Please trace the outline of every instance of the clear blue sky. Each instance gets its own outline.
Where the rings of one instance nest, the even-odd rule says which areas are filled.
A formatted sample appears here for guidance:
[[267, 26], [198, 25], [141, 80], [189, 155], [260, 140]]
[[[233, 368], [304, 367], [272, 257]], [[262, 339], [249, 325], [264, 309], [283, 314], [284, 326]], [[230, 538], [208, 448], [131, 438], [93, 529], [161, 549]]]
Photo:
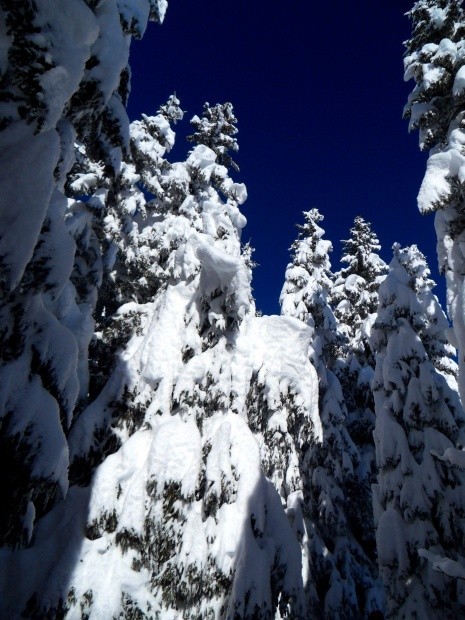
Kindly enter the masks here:
[[435, 292], [444, 300], [443, 284], [436, 266], [434, 218], [419, 215], [415, 200], [425, 168], [426, 155], [419, 152], [417, 134], [408, 134], [407, 122], [402, 119], [402, 110], [412, 84], [403, 84], [403, 41], [410, 35], [410, 21], [403, 15], [414, 4], [403, 0], [368, 0], [323, 2], [259, 0], [201, 0], [170, 0], [164, 25], [150, 25], [142, 42], [135, 42], [131, 49], [132, 89], [129, 106], [130, 119], [138, 118], [142, 112], [152, 115], [174, 90], [187, 114], [182, 125], [177, 125], [178, 144], [173, 159], [182, 159], [189, 147], [182, 138], [190, 131], [188, 119], [202, 111], [203, 102], [232, 102], [238, 119], [240, 151], [236, 158], [241, 169], [234, 179], [246, 183], [250, 197], [242, 209], [248, 220], [242, 241], [251, 240], [259, 267], [255, 270], [253, 286], [258, 308], [268, 314], [279, 312], [278, 299], [289, 254], [288, 249], [296, 234], [295, 223], [301, 222], [301, 212], [317, 206], [323, 214], [326, 237], [333, 242], [332, 270], [339, 270], [340, 240], [346, 238], [356, 214], [370, 221], [382, 244], [382, 257], [389, 262], [394, 240], [404, 245], [415, 243], [426, 254], [435, 279], [441, 281]]

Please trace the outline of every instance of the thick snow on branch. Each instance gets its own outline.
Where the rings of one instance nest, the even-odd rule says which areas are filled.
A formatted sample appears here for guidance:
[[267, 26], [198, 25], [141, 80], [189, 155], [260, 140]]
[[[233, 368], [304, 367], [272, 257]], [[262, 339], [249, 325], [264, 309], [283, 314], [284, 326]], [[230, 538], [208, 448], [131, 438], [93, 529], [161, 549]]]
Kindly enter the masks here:
[[[182, 607], [188, 617], [225, 617], [281, 614], [293, 618], [307, 618], [307, 574], [298, 535], [286, 513], [291, 492], [303, 492], [302, 452], [321, 441], [323, 432], [318, 412], [318, 386], [315, 372], [309, 360], [312, 331], [298, 320], [281, 317], [256, 317], [251, 293], [248, 255], [241, 250], [240, 233], [246, 222], [238, 207], [246, 198], [246, 187], [229, 179], [227, 167], [217, 164], [218, 155], [204, 143], [193, 148], [186, 162], [162, 163], [164, 145], [172, 143], [170, 133], [160, 116], [147, 118], [131, 129], [135, 169], [123, 165], [118, 203], [104, 221], [105, 231], [115, 242], [104, 259], [114, 270], [115, 287], [127, 295], [133, 285], [137, 294], [114, 313], [115, 331], [121, 324], [132, 331], [127, 342], [117, 354], [117, 366], [100, 393], [74, 423], [69, 439], [73, 472], [95, 471], [86, 494], [72, 487], [65, 501], [42, 520], [28, 561], [37, 563], [36, 550], [46, 556], [47, 570], [11, 585], [11, 595], [2, 604], [4, 614], [23, 608], [34, 592], [36, 609], [52, 615], [63, 605], [69, 618], [85, 611], [95, 618], [140, 613], [175, 618]], [[158, 280], [142, 303], [144, 291], [137, 278], [126, 284], [122, 267], [131, 264], [140, 279], [151, 270]], [[137, 205], [137, 182], [155, 178], [158, 184], [155, 200]], [[12, 574], [18, 574], [26, 556], [20, 553], [11, 557]], [[277, 451], [276, 437], [285, 441], [290, 453]], [[144, 162], [145, 170], [138, 174], [137, 161]]]

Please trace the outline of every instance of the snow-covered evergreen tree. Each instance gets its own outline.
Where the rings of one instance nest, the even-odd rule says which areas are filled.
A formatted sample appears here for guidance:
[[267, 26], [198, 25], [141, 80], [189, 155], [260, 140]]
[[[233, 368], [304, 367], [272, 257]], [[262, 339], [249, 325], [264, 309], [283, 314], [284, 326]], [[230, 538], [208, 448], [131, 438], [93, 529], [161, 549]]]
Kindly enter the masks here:
[[239, 147], [235, 136], [237, 132], [236, 124], [237, 120], [234, 115], [232, 104], [228, 102], [224, 104], [218, 104], [211, 106], [205, 102], [202, 117], [194, 116], [191, 121], [191, 123], [196, 131], [187, 139], [192, 142], [205, 145], [212, 149], [216, 154], [218, 163], [237, 171], [239, 170], [238, 165], [233, 160], [229, 151], [237, 152]]
[[92, 328], [90, 315], [70, 279], [75, 256], [75, 242], [64, 222], [67, 205], [64, 189], [67, 174], [73, 164], [75, 137], [79, 138], [110, 167], [117, 163], [118, 155], [125, 146], [128, 122], [124, 110], [129, 80], [127, 61], [131, 35], [141, 36], [148, 18], [161, 19], [166, 5], [165, 0], [86, 2], [82, 0], [27, 0], [23, 2], [3, 2], [1, 8], [1, 64], [2, 100], [0, 114], [2, 164], [0, 168], [2, 195], [0, 210], [0, 394], [1, 428], [0, 449], [4, 462], [2, 478], [3, 508], [0, 525], [0, 543], [14, 546], [22, 545], [30, 539], [35, 518], [46, 511], [67, 489], [68, 449], [65, 436], [71, 422], [77, 397], [85, 393], [87, 386], [86, 351]]
[[[173, 94], [154, 117], [143, 115], [141, 121], [134, 121], [130, 126], [130, 139], [131, 157], [128, 162], [124, 162], [117, 178], [117, 186], [111, 188], [111, 196], [107, 197], [106, 214], [103, 227], [105, 238], [105, 259], [106, 285], [99, 303], [101, 307], [99, 314], [112, 315], [115, 308], [131, 301], [140, 302], [150, 300], [166, 278], [160, 271], [157, 242], [153, 237], [153, 223], [160, 215], [158, 206], [169, 202], [168, 193], [179, 189], [169, 173], [170, 165], [163, 157], [174, 147], [175, 134], [169, 123], [182, 119], [183, 113], [179, 106], [179, 101]], [[159, 200], [147, 201], [146, 197], [151, 195]]]
[[[153, 229], [154, 221], [160, 218], [159, 206], [169, 200], [169, 193], [176, 193], [178, 188], [171, 175], [167, 174], [170, 166], [164, 155], [173, 148], [175, 136], [169, 124], [182, 118], [183, 113], [179, 106], [179, 101], [173, 94], [154, 117], [143, 115], [142, 120], [132, 122], [129, 128], [130, 140], [130, 150], [125, 156], [116, 174], [108, 176], [99, 162], [93, 162], [84, 151], [68, 182], [69, 191], [78, 196], [84, 194], [91, 196], [84, 202], [71, 203], [70, 211], [78, 211], [82, 221], [87, 214], [87, 225], [93, 227], [93, 238], [98, 240], [99, 247], [94, 256], [101, 256], [99, 295], [92, 306], [96, 324], [96, 333], [91, 343], [91, 369], [90, 398], [96, 397], [115, 365], [118, 351], [127, 343], [133, 331], [129, 323], [137, 317], [117, 315], [118, 308], [129, 302], [149, 301], [167, 278], [162, 265], [167, 251], [157, 247], [158, 240]], [[75, 268], [73, 275], [85, 289], [89, 285], [88, 270]], [[82, 240], [81, 235], [77, 241], [78, 251]]]
[[286, 269], [285, 281], [280, 300], [282, 314], [286, 316], [292, 316], [315, 328], [315, 335], [320, 339], [321, 355], [326, 365], [332, 366], [337, 355], [338, 343], [335, 318], [329, 303], [333, 284], [329, 254], [332, 250], [332, 243], [322, 238], [325, 231], [318, 225], [324, 218], [316, 208], [307, 212], [303, 212], [305, 223], [296, 225], [299, 230], [298, 239], [291, 245], [292, 261]]
[[371, 385], [374, 372], [374, 357], [369, 342], [371, 327], [375, 319], [378, 303], [378, 288], [387, 270], [387, 266], [378, 254], [380, 247], [378, 239], [370, 224], [361, 217], [356, 217], [348, 239], [343, 242], [343, 254], [340, 261], [347, 265], [336, 274], [331, 300], [340, 330], [346, 337], [335, 371], [341, 383], [345, 403], [348, 410], [347, 428], [360, 453], [360, 459], [350, 483], [346, 489], [348, 496], [348, 507], [351, 525], [360, 542], [376, 568], [376, 549], [374, 533], [371, 486], [376, 480], [376, 467], [373, 434], [375, 420], [373, 395]]
[[453, 325], [453, 344], [459, 349], [459, 384], [462, 400], [465, 400], [465, 280], [465, 257], [464, 248], [465, 230], [463, 176], [465, 168], [465, 157], [463, 153], [465, 102], [465, 18], [461, 0], [421, 0], [416, 2], [409, 14], [413, 27], [412, 37], [406, 44], [407, 53], [404, 62], [406, 80], [413, 79], [416, 83], [405, 108], [405, 116], [410, 119], [410, 130], [419, 129], [421, 150], [431, 149], [426, 171], [418, 197], [418, 207], [423, 214], [436, 211], [435, 224], [438, 240], [438, 254], [440, 270], [446, 275], [447, 289], [447, 309]]
[[424, 556], [447, 556], [454, 561], [463, 557], [464, 545], [463, 518], [465, 514], [465, 481], [463, 469], [444, 458], [444, 454], [463, 444], [465, 419], [458, 393], [455, 376], [456, 365], [452, 358], [453, 350], [446, 340], [447, 319], [431, 289], [433, 285], [425, 259], [415, 245], [402, 250], [396, 243], [388, 276], [380, 286], [378, 315], [373, 328], [371, 342], [376, 354], [374, 389], [376, 412], [375, 438], [377, 463], [379, 468], [378, 483], [374, 488], [374, 501], [377, 524], [377, 542], [380, 570], [386, 592], [388, 617], [403, 618], [419, 617], [428, 618], [460, 617], [465, 611], [465, 591], [461, 583], [435, 570]]
[[293, 260], [287, 267], [284, 286], [280, 298], [283, 314], [296, 317], [307, 324], [313, 332], [311, 359], [317, 373], [319, 384], [319, 407], [323, 430], [322, 443], [302, 446], [300, 457], [301, 471], [304, 483], [302, 505], [304, 535], [302, 541], [316, 588], [316, 597], [309, 602], [312, 615], [327, 618], [360, 618], [383, 607], [373, 580], [372, 563], [354, 537], [347, 516], [349, 506], [346, 500], [346, 488], [352, 479], [360, 456], [346, 429], [346, 409], [340, 384], [336, 376], [328, 366], [333, 365], [340, 346], [340, 337], [336, 328], [336, 320], [329, 304], [329, 298], [332, 285], [329, 256], [332, 247], [330, 242], [323, 239], [324, 231], [319, 225], [323, 218], [316, 208], [304, 213], [305, 222], [300, 228], [299, 237], [291, 247]]
[[[294, 399], [293, 412], [306, 420], [307, 443], [321, 437], [315, 374], [308, 360], [310, 332], [301, 322], [285, 317], [256, 317], [250, 287], [249, 253], [241, 255], [240, 234], [246, 220], [237, 207], [247, 198], [244, 185], [234, 182], [211, 148], [198, 143], [185, 162], [167, 167], [166, 176], [177, 182], [178, 191], [159, 195], [152, 227], [160, 261], [162, 256], [167, 281], [144, 303], [134, 300], [122, 306], [117, 313], [137, 315], [133, 334], [115, 370], [97, 399], [80, 415], [69, 438], [73, 460], [87, 466], [90, 459], [97, 465], [91, 485], [71, 488], [66, 500], [42, 520], [37, 529], [34, 548], [28, 552], [11, 554], [10, 571], [2, 574], [10, 595], [2, 601], [2, 613], [10, 616], [26, 605], [29, 615], [108, 617], [217, 617], [270, 618], [279, 612], [280, 617], [307, 618], [301, 550], [276, 489], [262, 471], [263, 436], [259, 418], [288, 398]], [[250, 407], [250, 395], [258, 381], [264, 387], [259, 409]], [[283, 415], [275, 418], [276, 431], [283, 432], [294, 423]], [[30, 579], [18, 580], [26, 563], [41, 570], [31, 569]], [[286, 480], [299, 469], [291, 462]]]
[[387, 267], [379, 255], [380, 245], [376, 234], [372, 231], [370, 223], [365, 221], [362, 217], [357, 216], [350, 231], [351, 235], [349, 239], [343, 241], [343, 253], [340, 262], [348, 264], [335, 275], [331, 300], [336, 318], [347, 337], [347, 350], [354, 355], [362, 366], [366, 363], [370, 363], [372, 356], [368, 340], [373, 316], [377, 309], [378, 303], [378, 291], [379, 285], [387, 271]]

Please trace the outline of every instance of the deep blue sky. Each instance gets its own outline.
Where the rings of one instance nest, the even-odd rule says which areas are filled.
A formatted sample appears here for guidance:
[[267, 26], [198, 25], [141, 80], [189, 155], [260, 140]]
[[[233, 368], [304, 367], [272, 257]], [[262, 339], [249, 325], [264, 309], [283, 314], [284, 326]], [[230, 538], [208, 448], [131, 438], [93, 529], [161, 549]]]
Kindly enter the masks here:
[[[203, 103], [232, 102], [238, 119], [240, 152], [236, 157], [241, 169], [234, 177], [247, 185], [249, 197], [242, 209], [248, 220], [242, 241], [251, 239], [259, 267], [255, 270], [253, 286], [258, 308], [267, 314], [279, 312], [278, 299], [289, 254], [288, 249], [296, 234], [295, 224], [302, 221], [301, 212], [317, 206], [323, 214], [326, 237], [333, 242], [332, 270], [339, 270], [340, 240], [346, 238], [355, 216], [360, 215], [371, 222], [381, 241], [383, 258], [389, 262], [394, 240], [404, 245], [416, 243], [428, 258], [434, 279], [438, 279], [433, 216], [425, 217], [417, 213], [416, 198], [425, 167], [426, 155], [419, 152], [417, 134], [408, 134], [407, 122], [402, 119], [402, 110], [412, 84], [403, 84], [403, 42], [410, 34], [410, 21], [403, 15], [414, 3], [402, 0], [334, 0], [330, 2], [259, 0], [170, 0], [164, 25], [150, 25], [142, 41], [133, 43], [131, 52], [132, 84], [129, 113], [131, 119], [154, 113], [174, 90], [187, 112], [184, 123], [177, 125], [178, 145], [173, 159], [183, 159], [189, 147], [181, 137], [190, 131], [188, 119], [202, 111]], [[443, 282], [435, 291], [443, 298]]]

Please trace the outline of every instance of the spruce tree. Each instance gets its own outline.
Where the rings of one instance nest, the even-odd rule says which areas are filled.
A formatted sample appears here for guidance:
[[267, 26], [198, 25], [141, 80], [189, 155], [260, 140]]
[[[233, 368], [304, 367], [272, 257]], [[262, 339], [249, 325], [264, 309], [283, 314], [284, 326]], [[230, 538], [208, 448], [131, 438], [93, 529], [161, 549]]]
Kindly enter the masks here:
[[336, 329], [336, 321], [332, 310], [329, 304], [329, 300], [333, 284], [329, 254], [332, 250], [332, 245], [330, 241], [323, 239], [324, 230], [318, 225], [324, 218], [316, 208], [303, 213], [305, 221], [303, 225], [298, 224], [299, 234], [298, 239], [291, 245], [292, 261], [286, 269], [285, 282], [281, 293], [280, 300], [282, 314], [286, 316], [292, 316], [314, 327], [319, 347], [317, 354], [321, 355], [325, 365], [333, 365], [337, 352], [339, 342]]
[[419, 129], [419, 141], [421, 150], [431, 149], [426, 171], [418, 197], [418, 206], [422, 213], [436, 212], [435, 225], [438, 241], [438, 254], [440, 271], [446, 275], [447, 291], [447, 309], [453, 325], [453, 344], [459, 349], [459, 383], [462, 401], [465, 397], [465, 371], [464, 364], [465, 338], [463, 297], [464, 291], [465, 256], [463, 250], [465, 230], [465, 221], [463, 213], [463, 173], [465, 160], [463, 156], [465, 99], [464, 41], [465, 19], [461, 0], [422, 0], [415, 3], [409, 14], [413, 28], [412, 37], [406, 42], [405, 79], [414, 79], [415, 86], [409, 97], [404, 113], [410, 120], [409, 130]]
[[174, 147], [175, 135], [170, 123], [182, 119], [183, 113], [179, 106], [179, 101], [173, 94], [154, 116], [143, 115], [141, 121], [135, 121], [129, 126], [130, 142], [130, 151], [121, 164], [118, 174], [110, 179], [106, 178], [96, 187], [89, 202], [91, 206], [95, 203], [100, 207], [101, 217], [95, 218], [95, 228], [100, 241], [103, 263], [102, 282], [95, 310], [96, 335], [92, 343], [92, 357], [93, 363], [90, 397], [96, 396], [117, 362], [118, 351], [122, 350], [133, 332], [132, 323], [139, 323], [137, 311], [119, 315], [119, 308], [131, 302], [137, 305], [151, 301], [158, 290], [167, 280], [164, 265], [168, 250], [160, 246], [161, 239], [154, 224], [160, 219], [164, 204], [169, 204], [171, 193], [178, 199], [179, 188], [175, 176], [169, 173], [170, 165], [165, 156]]
[[237, 131], [235, 124], [237, 120], [234, 115], [232, 104], [228, 102], [224, 104], [218, 104], [211, 106], [205, 102], [202, 117], [195, 116], [191, 119], [191, 123], [196, 131], [187, 138], [192, 142], [205, 145], [212, 149], [216, 154], [218, 163], [237, 171], [239, 170], [237, 163], [233, 161], [229, 151], [237, 152], [239, 147], [235, 135]]
[[341, 344], [334, 315], [329, 304], [332, 281], [328, 252], [332, 249], [331, 243], [323, 238], [324, 231], [319, 225], [323, 218], [316, 208], [304, 213], [305, 224], [300, 227], [299, 239], [291, 246], [293, 260], [287, 267], [284, 286], [280, 298], [283, 314], [298, 318], [309, 326], [313, 333], [310, 356], [318, 377], [318, 398], [322, 429], [321, 442], [302, 445], [300, 457], [301, 474], [304, 481], [302, 507], [306, 534], [302, 539], [316, 591], [315, 599], [308, 602], [313, 615], [328, 618], [358, 618], [382, 607], [372, 576], [373, 572], [372, 563], [354, 537], [347, 518], [346, 487], [353, 476], [360, 457], [346, 429], [346, 409], [340, 384], [329, 365], [334, 365]]
[[458, 394], [452, 348], [447, 343], [444, 333], [448, 323], [437, 299], [431, 291], [433, 284], [425, 259], [416, 246], [401, 249], [396, 243], [389, 273], [379, 290], [379, 311], [373, 329], [371, 343], [376, 355], [374, 390], [376, 413], [375, 441], [377, 462], [379, 468], [378, 483], [374, 490], [374, 502], [377, 521], [377, 542], [380, 570], [386, 593], [388, 617], [403, 618], [419, 617], [430, 618], [459, 617], [464, 611], [464, 589], [459, 582], [434, 570], [424, 555], [447, 556], [454, 560], [463, 557], [463, 518], [465, 514], [464, 471], [443, 457], [445, 452], [463, 444], [465, 418]]
[[376, 467], [373, 434], [375, 419], [373, 395], [371, 385], [374, 372], [374, 355], [370, 346], [369, 339], [372, 325], [375, 319], [378, 303], [378, 288], [387, 270], [387, 266], [378, 254], [380, 247], [378, 239], [370, 224], [360, 217], [356, 217], [348, 240], [343, 241], [343, 254], [340, 261], [347, 265], [336, 274], [331, 300], [339, 327], [345, 338], [335, 371], [341, 383], [345, 403], [348, 410], [347, 429], [360, 454], [360, 460], [347, 487], [349, 519], [354, 532], [372, 562], [373, 569], [376, 570], [376, 549], [373, 516], [371, 486], [376, 480]]
[[334, 308], [335, 316], [347, 337], [347, 350], [354, 355], [362, 367], [372, 362], [372, 356], [368, 340], [370, 328], [370, 322], [376, 312], [378, 303], [378, 287], [387, 271], [387, 267], [379, 255], [380, 245], [376, 234], [372, 231], [370, 223], [365, 221], [362, 217], [357, 216], [350, 231], [351, 235], [349, 239], [343, 241], [343, 253], [340, 261], [348, 265], [335, 274], [335, 281], [332, 291], [331, 302]]

